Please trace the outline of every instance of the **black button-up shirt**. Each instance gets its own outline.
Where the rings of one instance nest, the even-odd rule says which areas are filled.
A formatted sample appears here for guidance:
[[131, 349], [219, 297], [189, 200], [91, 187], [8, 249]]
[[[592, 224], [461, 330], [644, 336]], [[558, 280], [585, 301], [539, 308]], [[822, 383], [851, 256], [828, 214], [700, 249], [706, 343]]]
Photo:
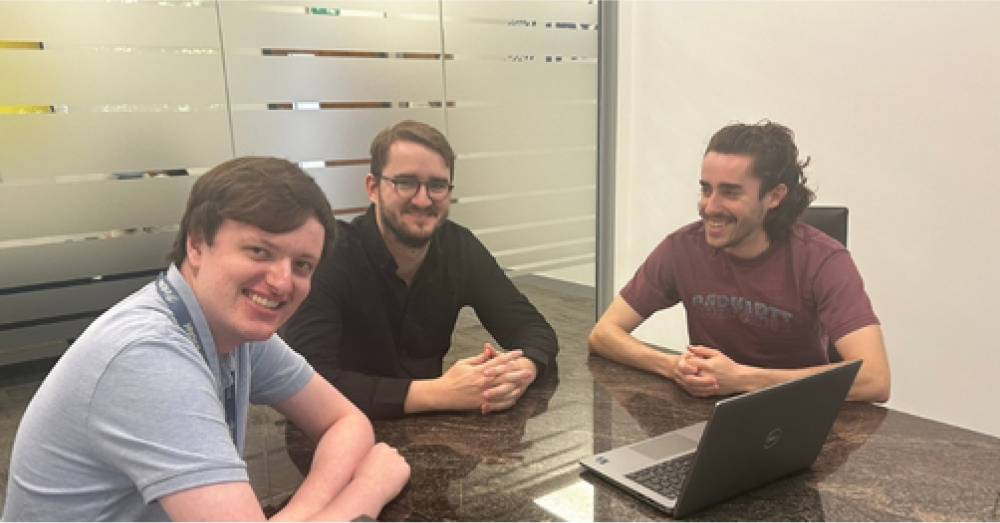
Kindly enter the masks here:
[[409, 288], [396, 274], [397, 266], [378, 229], [373, 207], [349, 223], [338, 220], [338, 237], [332, 253], [321, 262], [313, 276], [311, 292], [281, 332], [291, 347], [306, 357], [315, 369], [372, 419], [402, 417], [405, 399], [413, 379], [437, 378], [443, 374], [442, 359], [450, 349], [452, 334], [461, 308], [472, 306], [483, 325], [504, 350], [519, 349], [537, 365], [539, 377], [558, 354], [558, 343], [554, 330], [523, 294], [519, 292], [482, 243], [469, 230], [448, 220], [433, 235], [427, 254]]

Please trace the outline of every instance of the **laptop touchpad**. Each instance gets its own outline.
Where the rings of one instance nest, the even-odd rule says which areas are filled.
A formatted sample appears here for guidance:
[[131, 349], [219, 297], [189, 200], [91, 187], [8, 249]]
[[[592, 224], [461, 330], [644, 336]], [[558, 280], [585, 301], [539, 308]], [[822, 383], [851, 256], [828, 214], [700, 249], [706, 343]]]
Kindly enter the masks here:
[[666, 434], [666, 435], [633, 445], [632, 449], [654, 460], [660, 460], [675, 455], [690, 452], [695, 450], [697, 446], [697, 441], [679, 434]]

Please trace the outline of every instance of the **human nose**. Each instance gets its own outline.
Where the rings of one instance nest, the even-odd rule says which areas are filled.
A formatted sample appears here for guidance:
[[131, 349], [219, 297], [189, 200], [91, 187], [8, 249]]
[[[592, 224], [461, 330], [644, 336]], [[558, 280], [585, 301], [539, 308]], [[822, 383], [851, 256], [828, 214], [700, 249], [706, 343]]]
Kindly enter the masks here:
[[713, 214], [714, 212], [718, 210], [718, 203], [716, 194], [713, 192], [702, 192], [700, 198], [700, 202], [699, 202], [704, 214], [709, 215]]
[[292, 285], [292, 275], [291, 260], [287, 259], [283, 259], [273, 263], [267, 273], [266, 278], [266, 282], [271, 289], [277, 294], [282, 295], [290, 293]]
[[422, 206], [428, 206], [433, 204], [433, 200], [430, 198], [428, 184], [420, 183], [417, 188], [416, 192], [411, 199], [415, 204]]

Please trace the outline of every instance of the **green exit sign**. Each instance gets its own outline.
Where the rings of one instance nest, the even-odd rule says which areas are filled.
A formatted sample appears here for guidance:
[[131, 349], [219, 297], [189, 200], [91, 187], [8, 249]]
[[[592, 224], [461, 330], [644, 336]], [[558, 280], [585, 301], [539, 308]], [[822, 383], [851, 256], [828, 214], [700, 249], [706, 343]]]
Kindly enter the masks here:
[[340, 16], [340, 8], [311, 7], [307, 7], [307, 12], [310, 14], [317, 15]]

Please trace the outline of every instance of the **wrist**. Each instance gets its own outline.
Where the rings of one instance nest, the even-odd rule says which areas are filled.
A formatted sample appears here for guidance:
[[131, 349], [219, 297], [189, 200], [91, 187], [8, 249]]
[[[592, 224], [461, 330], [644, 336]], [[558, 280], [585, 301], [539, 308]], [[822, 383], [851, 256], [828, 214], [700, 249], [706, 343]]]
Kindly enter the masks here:
[[439, 392], [441, 378], [429, 379], [413, 380], [410, 385], [404, 404], [404, 413], [412, 413], [440, 410], [439, 401], [444, 395]]

